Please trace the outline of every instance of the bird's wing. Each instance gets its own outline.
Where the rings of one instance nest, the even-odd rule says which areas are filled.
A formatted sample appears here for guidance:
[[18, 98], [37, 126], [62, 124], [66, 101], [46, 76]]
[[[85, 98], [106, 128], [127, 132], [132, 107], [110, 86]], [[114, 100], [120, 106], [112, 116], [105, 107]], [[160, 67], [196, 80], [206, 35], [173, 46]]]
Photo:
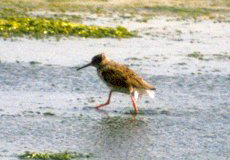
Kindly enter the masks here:
[[101, 74], [103, 78], [106, 82], [107, 83], [114, 86], [124, 88], [141, 88], [146, 89], [155, 90], [155, 87], [154, 87], [145, 81], [138, 75], [132, 70], [127, 67], [128, 66], [117, 64], [116, 62], [116, 64], [109, 66], [111, 67], [105, 67], [102, 71], [101, 69]]
[[133, 88], [139, 88], [151, 90], [155, 90], [155, 87], [150, 84], [147, 82], [132, 70], [126, 66], [123, 67], [123, 72], [129, 73], [128, 75], [127, 73], [127, 78], [129, 83], [130, 83]]
[[108, 67], [103, 69], [100, 71], [101, 76], [107, 84], [114, 86], [112, 87], [125, 88], [130, 88], [130, 84], [128, 82], [128, 77], [118, 68], [112, 68]]
[[131, 84], [132, 87], [135, 88], [140, 88], [150, 90], [155, 90], [155, 87], [150, 84], [144, 80], [144, 79], [140, 77], [136, 74], [134, 75], [130, 75], [129, 80]]

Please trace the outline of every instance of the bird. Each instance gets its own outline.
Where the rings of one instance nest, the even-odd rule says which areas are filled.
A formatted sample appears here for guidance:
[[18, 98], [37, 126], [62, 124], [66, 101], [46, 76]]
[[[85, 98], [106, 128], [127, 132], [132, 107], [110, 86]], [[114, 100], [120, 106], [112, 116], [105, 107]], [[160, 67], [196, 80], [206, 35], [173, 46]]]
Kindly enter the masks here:
[[110, 104], [111, 97], [113, 92], [118, 92], [128, 94], [130, 95], [133, 107], [135, 111], [135, 115], [139, 113], [138, 104], [137, 106], [136, 100], [144, 95], [147, 94], [152, 98], [154, 98], [156, 88], [152, 85], [147, 82], [141, 77], [131, 69], [128, 66], [121, 64], [109, 59], [109, 58], [105, 53], [101, 53], [101, 54], [96, 55], [92, 58], [91, 62], [79, 68], [77, 68], [77, 71], [90, 66], [96, 67], [98, 76], [99, 76], [102, 81], [108, 86], [110, 90], [108, 100], [104, 103], [96, 106], [96, 109], [98, 109], [109, 104]]

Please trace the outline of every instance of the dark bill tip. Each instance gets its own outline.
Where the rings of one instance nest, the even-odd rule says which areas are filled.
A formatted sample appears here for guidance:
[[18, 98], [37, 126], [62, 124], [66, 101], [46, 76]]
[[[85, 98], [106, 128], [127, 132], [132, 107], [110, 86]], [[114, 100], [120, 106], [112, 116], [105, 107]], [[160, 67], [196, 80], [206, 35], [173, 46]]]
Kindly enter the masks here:
[[77, 72], [78, 71], [89, 66], [91, 66], [91, 63], [90, 63], [88, 64], [87, 64], [79, 68], [77, 68]]

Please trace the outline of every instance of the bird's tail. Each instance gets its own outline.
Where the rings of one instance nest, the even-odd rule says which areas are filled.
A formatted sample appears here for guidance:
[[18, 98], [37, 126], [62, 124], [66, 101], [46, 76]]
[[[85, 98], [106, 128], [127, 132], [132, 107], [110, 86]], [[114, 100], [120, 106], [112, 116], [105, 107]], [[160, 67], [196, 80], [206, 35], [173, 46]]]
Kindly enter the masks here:
[[147, 94], [152, 98], [156, 97], [155, 96], [155, 91], [153, 90], [146, 90]]
[[139, 89], [135, 89], [134, 91], [134, 95], [135, 99], [138, 99], [140, 96], [140, 99], [143, 95], [147, 94], [151, 97], [149, 98], [154, 98], [155, 96], [155, 90], [151, 90]]

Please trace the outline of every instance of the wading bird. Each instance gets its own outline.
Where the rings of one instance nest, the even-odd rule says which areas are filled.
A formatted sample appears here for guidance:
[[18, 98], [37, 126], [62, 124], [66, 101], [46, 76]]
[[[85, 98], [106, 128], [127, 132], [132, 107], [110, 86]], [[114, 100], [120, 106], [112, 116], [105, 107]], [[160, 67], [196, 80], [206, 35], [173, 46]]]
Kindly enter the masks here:
[[106, 103], [96, 106], [96, 109], [100, 109], [99, 108], [104, 106], [110, 104], [110, 102], [111, 96], [113, 92], [119, 92], [129, 94], [131, 97], [132, 103], [136, 114], [140, 113], [139, 112], [136, 100], [139, 96], [141, 97], [142, 95], [147, 94], [152, 98], [154, 98], [154, 94], [156, 89], [155, 87], [148, 83], [142, 78], [138, 75], [132, 70], [126, 66], [118, 63], [111, 60], [103, 53], [93, 57], [90, 63], [83, 66], [77, 69], [78, 70], [85, 68], [89, 66], [93, 66], [97, 68], [97, 71], [98, 75], [103, 82], [110, 88], [110, 91], [108, 99]]

